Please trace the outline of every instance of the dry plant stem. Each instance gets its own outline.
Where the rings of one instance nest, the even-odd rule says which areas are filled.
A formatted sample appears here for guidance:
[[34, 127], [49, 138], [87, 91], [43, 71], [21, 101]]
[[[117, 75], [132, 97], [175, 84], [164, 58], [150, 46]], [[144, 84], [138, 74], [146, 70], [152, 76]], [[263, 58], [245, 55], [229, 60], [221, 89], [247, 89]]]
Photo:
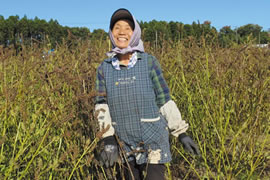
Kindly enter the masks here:
[[[96, 133], [98, 125], [93, 116], [94, 104], [93, 97], [97, 95], [94, 87], [97, 67], [105, 57], [105, 53], [111, 44], [101, 38], [97, 41], [68, 41], [62, 45], [56, 45], [54, 54], [42, 59], [43, 51], [47, 52], [52, 48], [49, 41], [43, 44], [22, 47], [21, 51], [16, 53], [13, 47], [0, 47], [0, 175], [0, 179], [17, 179], [24, 175], [23, 179], [67, 179], [73, 170], [72, 179], [88, 179], [103, 179], [102, 171], [96, 160], [92, 160], [95, 152], [90, 151], [80, 159], [81, 155], [91, 142], [87, 143], [86, 139], [92, 140], [97, 137]], [[201, 151], [202, 157], [193, 162], [187, 158], [193, 166], [187, 166], [182, 175], [178, 173], [179, 169], [171, 169], [172, 176], [180, 176], [175, 178], [197, 179], [195, 169], [201, 178], [226, 179], [268, 179], [270, 174], [269, 157], [269, 140], [270, 104], [270, 72], [269, 49], [255, 48], [250, 44], [240, 45], [236, 44], [228, 48], [213, 45], [215, 40], [199, 38], [179, 41], [178, 43], [164, 42], [154, 48], [150, 43], [145, 43], [145, 50], [157, 57], [163, 69], [163, 74], [166, 79], [172, 94], [172, 98], [180, 109], [182, 116], [190, 125], [189, 131], [196, 140]], [[173, 147], [173, 162], [183, 159]], [[178, 147], [178, 142], [172, 141], [171, 146]], [[123, 156], [124, 152], [119, 152], [126, 162], [127, 158]], [[48, 126], [53, 122], [48, 133]], [[47, 137], [43, 136], [47, 133]]]
[[252, 175], [255, 170], [259, 165], [260, 164], [262, 159], [264, 158], [263, 155], [263, 149], [264, 149], [267, 142], [269, 143], [269, 130], [268, 133], [266, 136], [266, 137], [261, 145], [259, 151], [255, 154], [258, 154], [256, 160], [252, 159], [251, 159], [249, 163], [250, 165], [250, 172], [248, 176], [248, 179], [250, 179]]
[[[222, 141], [221, 138], [221, 137], [218, 131], [216, 126], [215, 125], [214, 119], [213, 118], [210, 112], [209, 107], [206, 102], [202, 94], [202, 91], [199, 84], [197, 82], [197, 85], [201, 98], [202, 101], [204, 106], [207, 111], [206, 111], [208, 114], [212, 123], [213, 123], [215, 132], [216, 132], [216, 136], [217, 135], [220, 142]], [[198, 81], [198, 78], [196, 74], [196, 78]]]
[[198, 172], [196, 170], [192, 163], [189, 162], [189, 161], [179, 149], [175, 146], [173, 146], [173, 150], [174, 148], [184, 159], [190, 166], [196, 174], [198, 177], [199, 179], [200, 177], [200, 176]]
[[[0, 70], [4, 73], [3, 76], [4, 81], [2, 82], [4, 82], [1, 88], [4, 94], [5, 90], [6, 92], [7, 84], [7, 77], [5, 65], [5, 61], [3, 61], [2, 64], [2, 70]], [[8, 98], [6, 94], [5, 101], [5, 105], [2, 111], [4, 114], [4, 119], [5, 119], [7, 120], [8, 118]], [[3, 126], [2, 137], [5, 137], [6, 133], [6, 125], [7, 127], [6, 123], [8, 123], [4, 120], [3, 123]], [[1, 152], [0, 157], [4, 156], [3, 155], [4, 147], [4, 142], [1, 146]]]
[[117, 135], [115, 135], [118, 145], [119, 145], [120, 151], [127, 165], [131, 175], [132, 179], [133, 180], [135, 180], [133, 173], [131, 169], [127, 158], [124, 150], [122, 146], [122, 144], [120, 140]]
[[167, 167], [168, 176], [168, 180], [172, 180], [172, 174], [170, 168], [170, 163], [165, 163], [166, 169]]
[[70, 180], [72, 177], [72, 176], [78, 165], [84, 156], [88, 153], [92, 152], [95, 147], [96, 147], [98, 140], [96, 137], [91, 144], [86, 148], [80, 157], [72, 170], [72, 171], [68, 179]]
[[103, 176], [104, 176], [105, 180], [107, 180], [106, 172], [105, 172], [103, 167], [101, 167]]
[[20, 122], [17, 129], [17, 132], [15, 140], [14, 145], [12, 156], [11, 162], [12, 162], [10, 165], [9, 170], [7, 172], [6, 177], [8, 177], [13, 168], [15, 161], [15, 159], [18, 159], [14, 157], [15, 153], [16, 146], [19, 134], [20, 128], [20, 126], [21, 122]]
[[49, 132], [51, 126], [51, 122], [47, 129], [45, 134], [44, 134], [43, 138], [40, 143], [37, 149], [29, 162], [26, 167], [26, 168], [22, 173], [22, 175], [18, 178], [19, 180], [23, 178], [24, 178], [25, 174], [26, 176], [27, 171], [30, 166], [32, 162], [39, 152], [39, 150], [41, 147], [44, 141], [47, 136], [48, 131]]

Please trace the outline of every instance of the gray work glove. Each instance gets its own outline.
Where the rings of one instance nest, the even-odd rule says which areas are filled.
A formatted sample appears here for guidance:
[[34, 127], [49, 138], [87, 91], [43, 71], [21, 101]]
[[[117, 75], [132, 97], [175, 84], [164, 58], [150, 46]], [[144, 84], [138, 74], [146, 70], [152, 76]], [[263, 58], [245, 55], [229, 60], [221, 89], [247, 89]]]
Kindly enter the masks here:
[[183, 134], [180, 134], [178, 138], [179, 140], [183, 145], [185, 149], [186, 150], [192, 154], [195, 155], [200, 155], [200, 152], [198, 147], [191, 138], [191, 137], [185, 134], [185, 133], [181, 133]]
[[118, 159], [119, 154], [118, 153], [118, 149], [117, 144], [115, 138], [116, 137], [110, 136], [108, 137], [107, 137], [102, 140], [104, 143], [104, 148], [101, 153], [99, 158], [101, 166], [105, 165], [106, 167], [107, 168], [114, 165], [114, 164]]

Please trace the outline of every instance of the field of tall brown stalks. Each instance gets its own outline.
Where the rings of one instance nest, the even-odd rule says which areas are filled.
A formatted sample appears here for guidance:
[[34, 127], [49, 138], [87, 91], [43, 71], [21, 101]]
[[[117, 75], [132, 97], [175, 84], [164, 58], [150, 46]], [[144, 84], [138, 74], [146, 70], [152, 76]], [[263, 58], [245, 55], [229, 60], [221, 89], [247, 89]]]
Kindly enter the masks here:
[[[65, 44], [58, 46], [52, 54], [43, 56], [43, 52], [47, 52], [51, 48], [25, 47], [17, 54], [13, 48], [6, 48], [0, 47], [0, 179], [110, 179], [120, 173], [116, 167], [109, 169], [102, 168], [97, 161], [97, 156], [99, 149], [99, 140], [97, 123], [93, 114], [94, 98], [95, 71], [98, 65], [105, 57], [105, 52], [109, 50], [109, 46], [107, 42], [100, 41], [96, 42], [87, 41], [78, 43], [71, 48]], [[183, 42], [173, 44], [165, 43], [161, 48], [152, 48], [149, 44], [145, 43], [145, 50], [159, 59], [173, 99], [177, 103], [183, 118], [191, 124], [188, 132], [198, 144], [201, 152], [201, 156], [193, 156], [185, 152], [181, 144], [171, 137], [171, 151], [173, 155], [173, 161], [167, 164], [167, 171], [166, 175], [168, 179], [268, 179], [270, 175], [270, 138], [269, 134], [270, 120], [270, 49], [256, 48], [249, 44], [223, 48], [207, 45], [202, 41], [201, 43]]]

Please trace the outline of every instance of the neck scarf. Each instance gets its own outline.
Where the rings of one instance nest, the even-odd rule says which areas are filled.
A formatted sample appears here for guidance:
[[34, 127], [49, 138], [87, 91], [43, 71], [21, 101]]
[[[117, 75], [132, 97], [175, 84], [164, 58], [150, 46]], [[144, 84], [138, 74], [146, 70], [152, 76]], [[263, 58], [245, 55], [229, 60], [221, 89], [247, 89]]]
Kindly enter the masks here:
[[112, 50], [106, 53], [106, 55], [110, 57], [114, 55], [115, 53], [118, 54], [125, 54], [131, 52], [139, 51], [140, 52], [144, 52], [144, 48], [143, 43], [141, 39], [141, 29], [134, 16], [133, 15], [133, 19], [135, 27], [129, 43], [128, 47], [123, 49], [117, 48], [112, 34], [111, 28], [109, 31], [109, 35], [112, 45]]

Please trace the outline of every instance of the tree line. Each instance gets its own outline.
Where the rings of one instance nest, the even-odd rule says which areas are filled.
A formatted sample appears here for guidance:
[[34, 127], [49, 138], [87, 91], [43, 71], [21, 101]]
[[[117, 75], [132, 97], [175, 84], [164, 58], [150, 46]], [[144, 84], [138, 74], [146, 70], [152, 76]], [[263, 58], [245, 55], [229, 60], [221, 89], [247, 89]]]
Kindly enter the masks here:
[[87, 39], [90, 35], [90, 30], [85, 27], [69, 27], [60, 25], [57, 20], [50, 19], [48, 22], [44, 20], [37, 17], [33, 19], [29, 19], [25, 16], [20, 19], [19, 16], [10, 16], [6, 19], [0, 15], [0, 45], [6, 46], [13, 45], [16, 47], [22, 44], [27, 45], [31, 45], [34, 43], [43, 44], [48, 42], [51, 43], [51, 47], [56, 46], [57, 43], [61, 43], [70, 36], [83, 40]]
[[[254, 24], [249, 24], [233, 29], [229, 26], [222, 27], [219, 31], [214, 27], [212, 26], [210, 21], [206, 21], [202, 23], [198, 22], [194, 22], [191, 24], [184, 24], [180, 22], [169, 21], [171, 22], [153, 20], [149, 22], [139, 22], [142, 30], [142, 37], [143, 41], [151, 43], [156, 46], [160, 46], [164, 42], [175, 42], [188, 39], [189, 38], [193, 38], [199, 41], [203, 37], [207, 43], [216, 43], [223, 47], [229, 47], [234, 44], [240, 44], [252, 41], [254, 44], [266, 44], [270, 43], [270, 31], [263, 31], [261, 26]], [[85, 40], [89, 39], [94, 40], [105, 40], [108, 38], [107, 33], [102, 29], [96, 29], [91, 32], [87, 27], [69, 27], [60, 25], [57, 20], [52, 19], [48, 21], [39, 18], [29, 19], [25, 16], [23, 18], [19, 18], [19, 16], [10, 16], [6, 19], [0, 15], [0, 44], [6, 47], [12, 45], [16, 48], [20, 47], [20, 45], [32, 45], [33, 43], [37, 43], [41, 45], [49, 43], [53, 47], [65, 41]]]
[[270, 42], [270, 32], [263, 31], [261, 26], [254, 24], [248, 24], [232, 30], [230, 26], [224, 26], [218, 31], [215, 27], [211, 26], [211, 21], [206, 21], [202, 23], [198, 22], [194, 22], [191, 24], [184, 24], [180, 22], [172, 22], [172, 21], [168, 23], [164, 21], [156, 21], [154, 20], [149, 22], [141, 22], [144, 37], [146, 41], [156, 41], [165, 39], [175, 41], [183, 40], [191, 37], [200, 40], [202, 36], [206, 41], [220, 44], [222, 46], [226, 47], [230, 46], [234, 43], [241, 44], [253, 40], [254, 43], [259, 44], [266, 44]]

